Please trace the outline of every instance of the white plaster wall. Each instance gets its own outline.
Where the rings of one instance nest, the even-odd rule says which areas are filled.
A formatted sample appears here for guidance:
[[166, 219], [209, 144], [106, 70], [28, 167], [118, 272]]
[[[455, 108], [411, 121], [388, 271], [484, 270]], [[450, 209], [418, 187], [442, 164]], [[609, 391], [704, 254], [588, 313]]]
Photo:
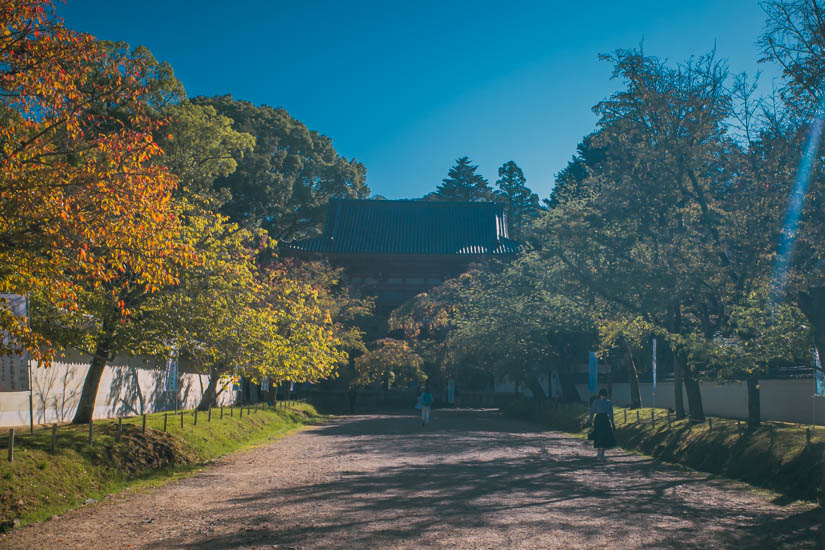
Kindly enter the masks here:
[[[506, 378], [502, 381], [496, 381], [494, 391], [498, 393], [510, 393], [521, 392], [525, 397], [532, 398], [533, 394], [527, 385], [522, 383], [517, 387], [512, 381]], [[537, 380], [546, 396], [550, 395], [549, 379], [548, 375], [540, 375]]]
[[[140, 357], [118, 357], [104, 370], [96, 399], [94, 418], [128, 416], [173, 409], [175, 405], [175, 393], [165, 392], [165, 372], [162, 367]], [[82, 387], [91, 359], [88, 355], [76, 353], [66, 353], [47, 368], [39, 368], [32, 362], [33, 411], [35, 424], [71, 421], [76, 409]], [[29, 424], [29, 392], [0, 392], [0, 426], [20, 426]], [[178, 407], [183, 408], [193, 408], [200, 400], [208, 381], [207, 376], [182, 372], [186, 365], [181, 365], [178, 376]], [[225, 390], [219, 397], [219, 403], [228, 404], [233, 394]]]
[[815, 423], [825, 425], [825, 397], [813, 397], [814, 388], [812, 379], [795, 379], [793, 380], [765, 380], [760, 383], [760, 398], [762, 414], [764, 418], [768, 417], [791, 422], [804, 423], [810, 423], [815, 414]]
[[[825, 397], [813, 398], [813, 379], [784, 379], [782, 380], [764, 380], [760, 382], [761, 419], [808, 424], [813, 421], [819, 425], [825, 425]], [[700, 382], [705, 415], [747, 419], [747, 388], [745, 382], [716, 383], [712, 382]], [[675, 396], [672, 382], [662, 382], [657, 385], [654, 405], [652, 383], [640, 383], [640, 390], [643, 407], [655, 406], [662, 408], [674, 408]], [[630, 401], [630, 383], [613, 383], [612, 401], [618, 405], [627, 405]], [[590, 397], [586, 384], [578, 384], [577, 389], [581, 397], [586, 400]], [[687, 397], [683, 388], [683, 402], [687, 408]], [[599, 389], [608, 387], [604, 384], [600, 384]]]

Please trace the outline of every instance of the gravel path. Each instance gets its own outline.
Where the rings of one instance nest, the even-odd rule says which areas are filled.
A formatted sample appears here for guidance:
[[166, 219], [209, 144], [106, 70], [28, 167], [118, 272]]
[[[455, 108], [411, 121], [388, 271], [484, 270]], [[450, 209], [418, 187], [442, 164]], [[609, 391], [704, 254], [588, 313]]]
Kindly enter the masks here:
[[604, 464], [597, 463], [585, 442], [523, 422], [504, 418], [494, 411], [437, 410], [431, 426], [423, 427], [411, 415], [365, 415], [337, 419], [324, 426], [303, 431], [266, 446], [226, 457], [195, 476], [155, 489], [117, 496], [0, 537], [0, 548], [154, 549], [309, 548], [566, 548], [813, 548], [820, 511], [806, 505], [780, 505], [743, 484], [714, 479], [615, 450]]

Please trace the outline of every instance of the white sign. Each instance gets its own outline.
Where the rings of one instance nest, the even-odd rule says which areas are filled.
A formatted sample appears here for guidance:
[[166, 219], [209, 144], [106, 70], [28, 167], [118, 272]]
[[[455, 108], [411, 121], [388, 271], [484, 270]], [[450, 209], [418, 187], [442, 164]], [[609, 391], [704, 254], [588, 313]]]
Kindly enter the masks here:
[[[18, 354], [14, 353], [10, 355], [0, 355], [0, 392], [12, 392], [29, 391], [28, 353]], [[0, 294], [0, 306], [8, 309], [17, 317], [27, 317], [27, 304], [25, 296], [14, 294]], [[10, 345], [10, 335], [4, 331], [0, 331], [5, 347]]]
[[165, 392], [176, 392], [177, 390], [178, 367], [177, 354], [173, 351], [172, 356], [167, 360], [166, 371]]

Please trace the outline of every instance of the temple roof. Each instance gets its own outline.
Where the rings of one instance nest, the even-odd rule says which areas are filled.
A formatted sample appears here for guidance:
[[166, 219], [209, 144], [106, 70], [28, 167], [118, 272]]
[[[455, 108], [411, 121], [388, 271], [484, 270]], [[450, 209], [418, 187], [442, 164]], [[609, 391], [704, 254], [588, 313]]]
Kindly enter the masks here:
[[491, 255], [505, 255], [517, 253], [521, 244], [508, 238], [502, 206], [491, 202], [442, 202], [436, 201], [331, 199], [324, 233], [320, 237], [284, 244], [288, 250], [323, 253], [360, 254]]

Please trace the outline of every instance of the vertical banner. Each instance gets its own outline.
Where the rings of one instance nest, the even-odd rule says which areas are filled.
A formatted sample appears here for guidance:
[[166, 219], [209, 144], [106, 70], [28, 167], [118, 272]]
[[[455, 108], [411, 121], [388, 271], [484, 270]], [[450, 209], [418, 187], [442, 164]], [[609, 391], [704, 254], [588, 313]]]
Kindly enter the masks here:
[[[29, 362], [27, 353], [14, 353], [10, 355], [0, 355], [0, 392], [21, 392], [30, 390], [29, 379]], [[1, 301], [0, 306], [9, 310], [16, 317], [27, 317], [27, 303], [25, 295], [9, 294], [0, 294]], [[10, 346], [11, 340], [10, 335], [4, 331], [0, 331], [0, 336], [5, 346]]]
[[551, 395], [552, 399], [557, 400], [562, 398], [562, 391], [560, 377], [557, 371], [553, 370], [551, 374], [550, 380], [551, 386]]
[[652, 388], [655, 393], [656, 388], [657, 378], [657, 341], [655, 335], [652, 339]]
[[588, 389], [590, 393], [596, 393], [598, 389], [598, 360], [595, 352], [589, 352], [588, 375]]
[[178, 367], [177, 354], [175, 350], [167, 361], [166, 370], [166, 383], [165, 392], [177, 392]]
[[814, 375], [815, 395], [818, 396], [825, 397], [825, 373], [823, 370], [818, 349], [814, 347]]

